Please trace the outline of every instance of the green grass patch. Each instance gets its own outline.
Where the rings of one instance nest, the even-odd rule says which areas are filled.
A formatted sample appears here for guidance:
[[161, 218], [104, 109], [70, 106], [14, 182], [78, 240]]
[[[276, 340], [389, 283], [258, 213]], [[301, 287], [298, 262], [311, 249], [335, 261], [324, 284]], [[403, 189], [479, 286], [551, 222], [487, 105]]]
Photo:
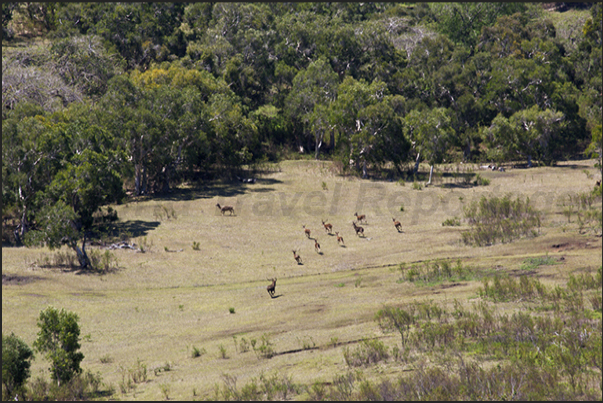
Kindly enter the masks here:
[[556, 259], [547, 255], [547, 256], [540, 257], [528, 258], [524, 260], [520, 267], [521, 270], [526, 270], [530, 271], [535, 269], [540, 266], [547, 265], [554, 265], [558, 264]]

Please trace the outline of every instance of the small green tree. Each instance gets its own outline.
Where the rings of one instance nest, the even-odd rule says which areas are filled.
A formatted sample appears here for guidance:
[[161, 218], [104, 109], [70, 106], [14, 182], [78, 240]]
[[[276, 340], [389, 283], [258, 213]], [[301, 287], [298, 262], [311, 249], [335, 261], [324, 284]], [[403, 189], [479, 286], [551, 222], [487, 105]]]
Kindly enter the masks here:
[[83, 353], [76, 351], [80, 348], [79, 339], [80, 330], [78, 323], [78, 318], [77, 314], [63, 310], [58, 310], [53, 307], [49, 307], [45, 310], [41, 311], [37, 324], [40, 329], [37, 340], [34, 343], [34, 347], [41, 353], [45, 353], [47, 358], [51, 363], [50, 371], [52, 379], [56, 381], [60, 385], [61, 382], [68, 382], [76, 374], [81, 373], [80, 364], [84, 357]]
[[2, 335], [2, 370], [3, 400], [8, 400], [13, 398], [20, 390], [26, 381], [30, 376], [30, 369], [31, 361], [34, 356], [33, 352], [30, 347], [12, 332], [10, 336]]

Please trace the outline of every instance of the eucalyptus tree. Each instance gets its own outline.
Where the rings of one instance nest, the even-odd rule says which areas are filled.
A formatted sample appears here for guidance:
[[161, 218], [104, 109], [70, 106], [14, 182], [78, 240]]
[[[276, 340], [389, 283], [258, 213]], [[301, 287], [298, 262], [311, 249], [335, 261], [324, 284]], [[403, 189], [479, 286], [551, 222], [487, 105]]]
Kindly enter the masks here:
[[416, 156], [414, 169], [416, 174], [421, 158], [429, 162], [430, 166], [430, 171], [429, 184], [431, 182], [434, 165], [441, 163], [444, 159], [454, 133], [451, 123], [448, 109], [444, 108], [425, 109], [419, 110], [412, 110], [405, 118], [405, 129], [407, 136], [411, 139]]
[[500, 114], [493, 120], [491, 125], [484, 130], [485, 140], [489, 147], [500, 149], [502, 159], [515, 159], [519, 157], [526, 160], [528, 167], [532, 167], [532, 158], [536, 157], [542, 161], [550, 162], [552, 140], [556, 137], [563, 127], [564, 115], [560, 112], [548, 109], [542, 110], [535, 105], [530, 108], [518, 111], [508, 118]]
[[304, 135], [309, 132], [313, 133], [314, 142], [315, 158], [318, 158], [319, 152], [322, 147], [325, 133], [330, 127], [328, 110], [327, 106], [335, 100], [337, 95], [338, 79], [337, 75], [334, 71], [326, 58], [320, 57], [317, 61], [310, 63], [307, 69], [303, 69], [298, 72], [293, 80], [293, 86], [286, 100], [286, 113], [293, 120], [301, 123], [303, 132], [302, 137], [309, 138]]

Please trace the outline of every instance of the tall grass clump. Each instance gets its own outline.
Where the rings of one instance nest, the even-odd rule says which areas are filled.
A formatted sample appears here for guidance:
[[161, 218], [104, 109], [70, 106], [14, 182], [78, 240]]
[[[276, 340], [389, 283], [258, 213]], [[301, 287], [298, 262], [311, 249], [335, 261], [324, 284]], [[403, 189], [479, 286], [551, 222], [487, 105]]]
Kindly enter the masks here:
[[352, 351], [347, 347], [344, 350], [343, 354], [347, 365], [351, 367], [366, 366], [388, 359], [389, 355], [387, 348], [382, 341], [375, 339], [368, 339], [364, 338], [359, 344], [356, 349]]
[[[539, 233], [541, 222], [541, 213], [531, 206], [529, 198], [524, 200], [519, 197], [513, 201], [509, 194], [499, 198], [495, 196], [487, 199], [484, 195], [478, 202], [474, 201], [464, 208], [464, 216], [472, 229], [461, 233], [463, 242], [470, 245], [481, 246], [492, 245], [498, 242], [506, 243], [524, 236], [535, 236]], [[537, 226], [538, 231], [534, 230]]]

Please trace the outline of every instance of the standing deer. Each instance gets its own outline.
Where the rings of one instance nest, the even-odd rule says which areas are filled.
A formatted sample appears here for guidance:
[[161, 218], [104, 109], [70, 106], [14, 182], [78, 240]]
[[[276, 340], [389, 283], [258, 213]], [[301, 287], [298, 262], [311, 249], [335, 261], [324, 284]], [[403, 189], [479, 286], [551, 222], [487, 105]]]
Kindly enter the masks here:
[[311, 230], [306, 228], [306, 227], [307, 226], [303, 225], [304, 232], [307, 237], [310, 238], [311, 236]]
[[274, 297], [275, 289], [275, 287], [277, 279], [275, 278], [271, 280], [272, 282], [273, 283], [267, 286], [267, 292], [271, 295], [269, 296]]
[[356, 235], [362, 234], [363, 238], [364, 236], [364, 228], [356, 225], [356, 222], [352, 222], [353, 226], [356, 232]]
[[301, 256], [296, 253], [296, 250], [293, 250], [293, 254], [294, 258], [298, 264], [303, 264], [302, 261]]
[[338, 243], [343, 245], [344, 244], [344, 240], [342, 236], [339, 235], [339, 232], [336, 232], [337, 240]]
[[398, 232], [401, 232], [401, 223], [394, 218], [392, 218], [394, 225]]
[[225, 215], [223, 214], [227, 211], [229, 211], [231, 216], [232, 215], [234, 214], [234, 207], [230, 206], [225, 206], [221, 207], [219, 203], [217, 203], [216, 206], [217, 207], [221, 210], [222, 215]]
[[329, 223], [325, 223], [324, 219], [323, 221], [322, 219], [322, 223], [324, 227], [326, 232], [330, 234], [332, 234], [332, 224]]
[[316, 252], [320, 254], [321, 252], [320, 245], [317, 240], [318, 239], [314, 239], [315, 241], [315, 248]]
[[363, 221], [364, 221], [365, 224], [366, 222], [366, 216], [364, 214], [360, 215], [359, 216], [357, 212], [353, 215], [355, 215], [359, 223]]

